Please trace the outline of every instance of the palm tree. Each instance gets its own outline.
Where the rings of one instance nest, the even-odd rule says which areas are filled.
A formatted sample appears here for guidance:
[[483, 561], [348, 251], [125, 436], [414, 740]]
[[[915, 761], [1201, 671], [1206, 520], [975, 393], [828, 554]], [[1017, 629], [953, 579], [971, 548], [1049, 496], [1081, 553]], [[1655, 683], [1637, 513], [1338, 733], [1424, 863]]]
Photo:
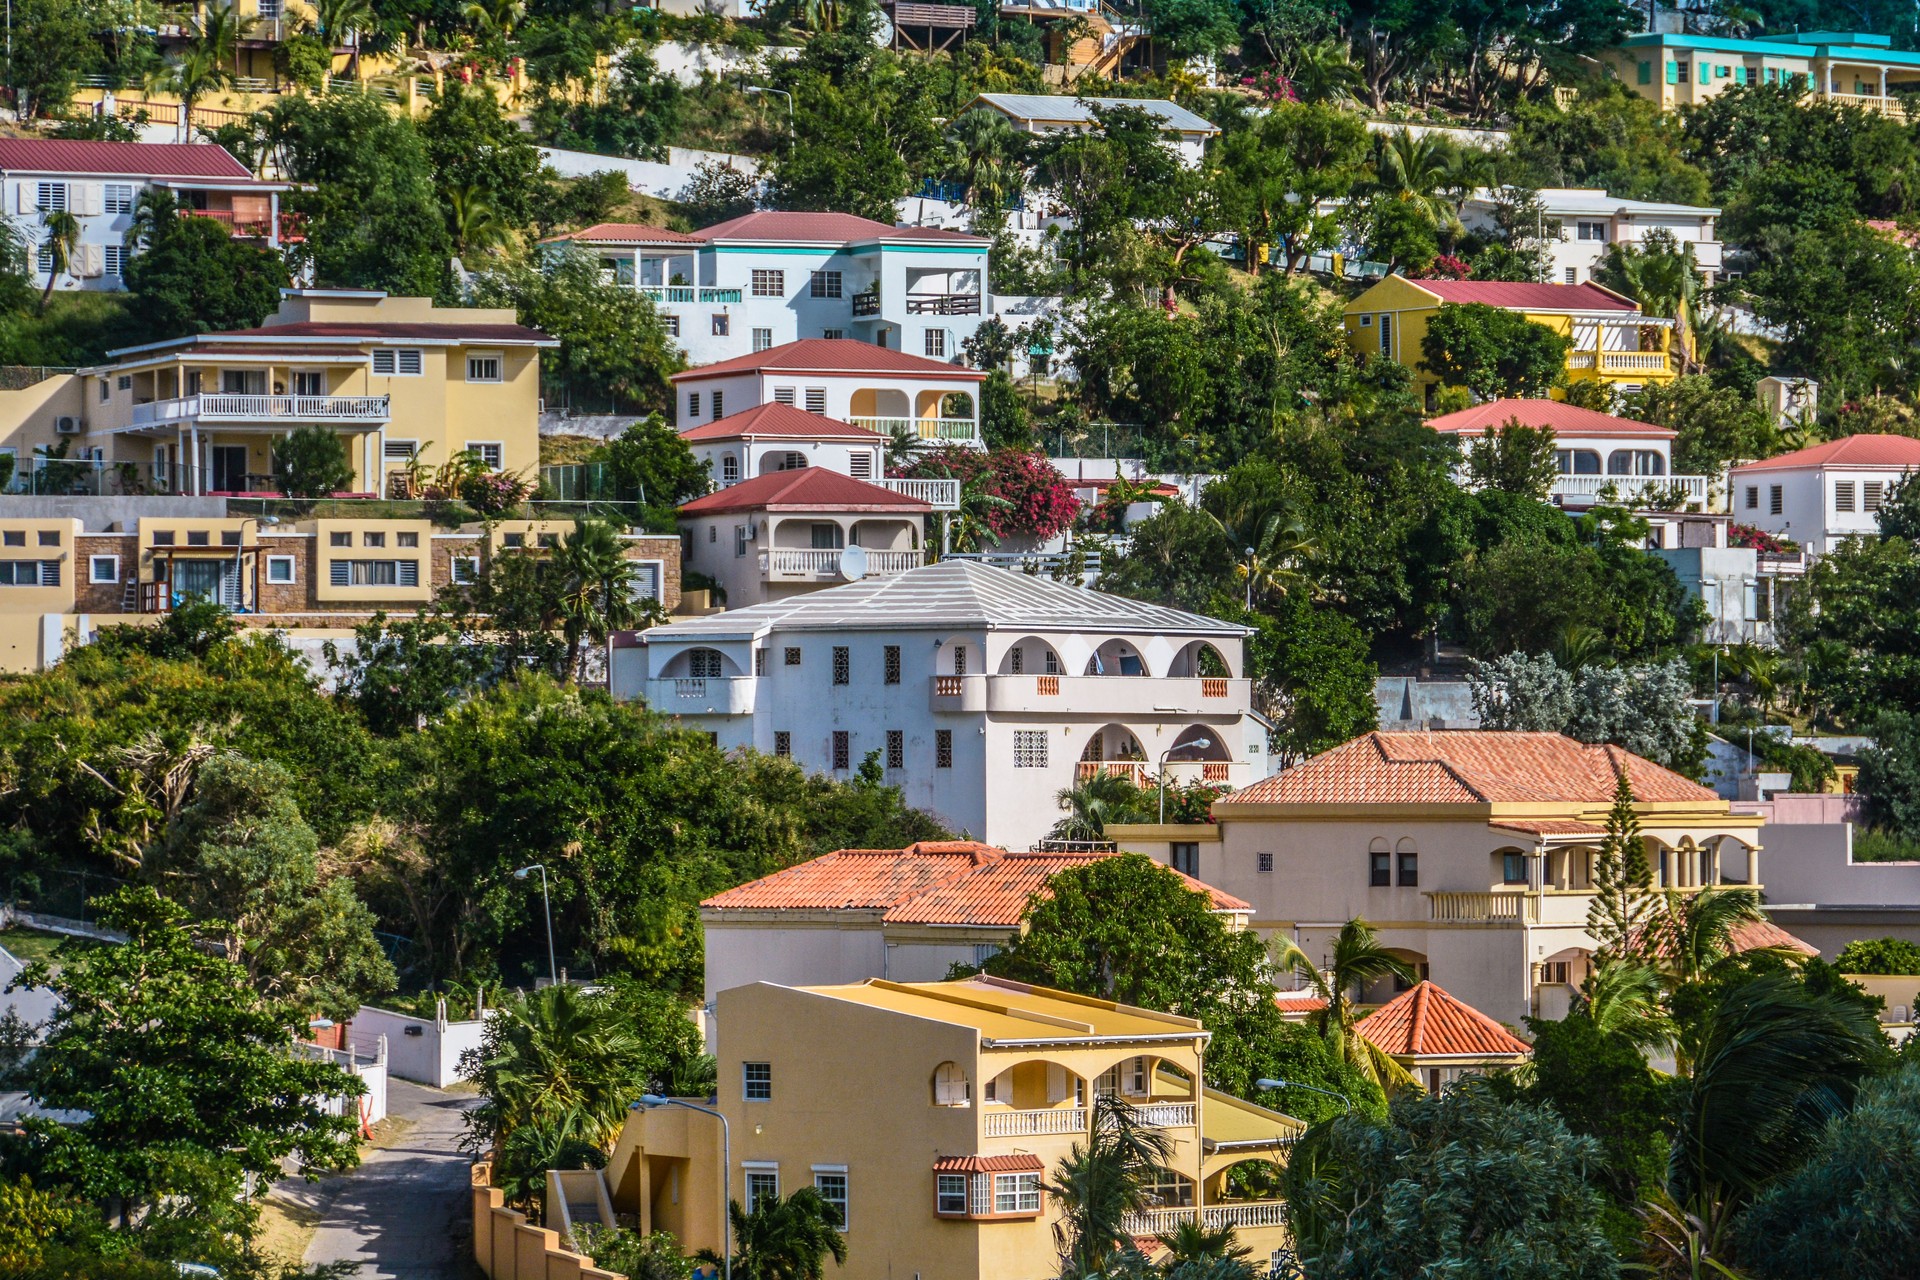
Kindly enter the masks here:
[[360, 31], [375, 20], [371, 0], [312, 0], [314, 12], [314, 29], [326, 42], [330, 49], [349, 43], [342, 37], [351, 36], [350, 49], [349, 76], [357, 76], [360, 56]]
[[1606, 642], [1604, 634], [1598, 629], [1586, 624], [1570, 620], [1563, 625], [1553, 641], [1552, 653], [1556, 662], [1563, 670], [1572, 673], [1600, 661], [1605, 654]]
[[570, 678], [578, 678], [584, 641], [604, 646], [613, 631], [632, 628], [648, 614], [648, 602], [636, 598], [633, 589], [633, 562], [626, 558], [617, 526], [608, 521], [580, 520], [552, 554], [549, 571], [557, 575], [563, 635], [567, 645], [567, 668]]
[[1014, 504], [1009, 500], [986, 489], [982, 480], [977, 477], [962, 484], [958, 507], [947, 518], [950, 523], [950, 539], [953, 550], [976, 552], [999, 542], [999, 537], [991, 528], [994, 512], [1011, 509]]
[[1173, 1149], [1169, 1134], [1143, 1124], [1132, 1106], [1115, 1097], [1097, 1097], [1094, 1102], [1092, 1138], [1085, 1144], [1076, 1142], [1057, 1166], [1046, 1190], [1060, 1211], [1054, 1229], [1063, 1280], [1076, 1280], [1107, 1275], [1115, 1262], [1136, 1251], [1125, 1223], [1127, 1215], [1149, 1207], [1147, 1189], [1164, 1169]]
[[43, 313], [59, 276], [71, 272], [73, 253], [80, 239], [81, 227], [75, 215], [66, 209], [49, 209], [42, 212], [42, 223], [47, 237], [43, 243], [50, 255], [51, 259], [47, 282], [38, 305], [38, 313]]
[[526, 16], [527, 6], [524, 0], [470, 0], [462, 10], [462, 16], [477, 38], [484, 40], [494, 36], [504, 40], [510, 39], [516, 26]]
[[502, 1143], [525, 1124], [556, 1124], [558, 1117], [577, 1112], [576, 1130], [597, 1146], [605, 1150], [616, 1135], [631, 1102], [645, 1086], [646, 1045], [606, 999], [560, 983], [543, 988], [498, 1013], [489, 1022], [482, 1045], [462, 1070], [480, 1085], [487, 1099], [470, 1113], [468, 1145], [480, 1150]]
[[1672, 1044], [1676, 1034], [1675, 1025], [1663, 1006], [1660, 974], [1655, 968], [1629, 957], [1604, 955], [1597, 960], [1577, 996], [1576, 1008], [1604, 1033], [1616, 1034], [1642, 1050], [1655, 1050]]
[[136, 198], [132, 212], [132, 220], [123, 238], [130, 255], [143, 251], [150, 246], [162, 227], [181, 216], [181, 210], [175, 195], [168, 189], [156, 186], [144, 189]]
[[1756, 894], [1750, 889], [1709, 886], [1689, 895], [1670, 888], [1659, 898], [1635, 950], [1657, 968], [1668, 991], [1702, 983], [1714, 967], [1736, 952], [1732, 934], [1740, 924], [1766, 922]]
[[1289, 80], [1303, 103], [1338, 103], [1351, 99], [1363, 83], [1359, 70], [1352, 61], [1347, 46], [1333, 37], [1297, 46], [1284, 64]]
[[1092, 776], [1057, 792], [1058, 806], [1068, 814], [1056, 823], [1049, 833], [1050, 839], [1077, 841], [1104, 841], [1106, 823], [1126, 821], [1140, 796], [1138, 788], [1124, 776], [1099, 772]]
[[1667, 1192], [1675, 1203], [1699, 1221], [1706, 1253], [1719, 1254], [1732, 1220], [1758, 1190], [1803, 1160], [1825, 1124], [1849, 1106], [1856, 1088], [1885, 1049], [1875, 1017], [1857, 1002], [1811, 992], [1791, 974], [1773, 973], [1748, 980], [1725, 994], [1705, 1016], [1692, 1072], [1682, 1083], [1675, 1101], [1676, 1124], [1669, 1163]]
[[1021, 172], [1018, 160], [1023, 140], [1004, 115], [995, 111], [978, 109], [964, 114], [954, 121], [948, 132], [949, 140], [958, 154], [951, 171], [966, 188], [966, 200], [975, 216], [991, 219], [999, 214], [1012, 191], [1020, 182]]
[[1156, 1239], [1167, 1251], [1166, 1267], [1170, 1268], [1182, 1263], [1221, 1260], [1241, 1260], [1251, 1256], [1252, 1249], [1238, 1244], [1235, 1230], [1230, 1225], [1211, 1230], [1196, 1220], [1190, 1219], [1180, 1223], [1174, 1232], [1156, 1235]]
[[559, 1169], [596, 1168], [605, 1165], [606, 1153], [595, 1139], [595, 1125], [579, 1108], [569, 1108], [522, 1123], [503, 1140], [494, 1167], [494, 1182], [511, 1204], [530, 1205], [539, 1198], [543, 1212], [547, 1171]]
[[1452, 204], [1440, 192], [1451, 185], [1457, 163], [1454, 155], [1456, 148], [1443, 135], [1432, 133], [1416, 136], [1409, 130], [1404, 129], [1376, 137], [1373, 168], [1378, 189], [1396, 199], [1416, 204], [1438, 231], [1451, 233], [1457, 220]]
[[[728, 1215], [735, 1244], [732, 1273], [743, 1280], [823, 1280], [825, 1258], [830, 1255], [837, 1264], [844, 1264], [848, 1253], [837, 1211], [814, 1187], [801, 1187], [784, 1199], [775, 1195], [759, 1198], [750, 1214], [736, 1201], [728, 1203]], [[701, 1251], [699, 1260], [718, 1266], [723, 1259], [709, 1251]]]
[[1640, 303], [1644, 315], [1674, 320], [1677, 353], [1689, 371], [1694, 363], [1694, 333], [1698, 330], [1702, 279], [1695, 262], [1692, 244], [1678, 244], [1670, 234], [1656, 229], [1648, 234], [1637, 249], [1630, 246], [1615, 246], [1609, 253], [1607, 265], [1627, 294]]
[[1246, 586], [1246, 602], [1250, 608], [1272, 597], [1283, 597], [1310, 584], [1298, 564], [1316, 545], [1301, 521], [1282, 508], [1248, 510], [1243, 508], [1220, 516], [1208, 510], [1207, 515], [1224, 534], [1238, 557], [1234, 574]]
[[471, 185], [449, 188], [446, 193], [453, 237], [457, 249], [463, 253], [475, 251], [484, 252], [508, 247], [513, 241], [513, 232], [487, 193]]
[[1345, 923], [1336, 938], [1327, 970], [1322, 971], [1295, 941], [1277, 937], [1272, 961], [1276, 969], [1289, 970], [1301, 978], [1326, 1004], [1315, 1017], [1319, 1029], [1339, 1058], [1362, 1071], [1383, 1088], [1413, 1082], [1409, 1072], [1358, 1033], [1353, 997], [1363, 988], [1388, 976], [1412, 984], [1418, 977], [1407, 963], [1380, 945], [1375, 932], [1364, 920], [1356, 918]]

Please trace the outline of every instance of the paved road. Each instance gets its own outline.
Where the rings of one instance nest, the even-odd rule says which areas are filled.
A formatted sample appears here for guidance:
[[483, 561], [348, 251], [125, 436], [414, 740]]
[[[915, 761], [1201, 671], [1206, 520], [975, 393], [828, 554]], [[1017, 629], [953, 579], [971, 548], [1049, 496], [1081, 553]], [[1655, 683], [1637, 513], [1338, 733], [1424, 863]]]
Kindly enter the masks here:
[[469, 1228], [469, 1158], [457, 1151], [464, 1111], [478, 1100], [396, 1080], [389, 1080], [389, 1115], [412, 1122], [392, 1146], [366, 1150], [359, 1169], [319, 1185], [306, 1197], [321, 1213], [321, 1222], [306, 1250], [304, 1260], [308, 1265], [343, 1262], [357, 1264], [359, 1280], [462, 1280], [472, 1272], [464, 1254]]

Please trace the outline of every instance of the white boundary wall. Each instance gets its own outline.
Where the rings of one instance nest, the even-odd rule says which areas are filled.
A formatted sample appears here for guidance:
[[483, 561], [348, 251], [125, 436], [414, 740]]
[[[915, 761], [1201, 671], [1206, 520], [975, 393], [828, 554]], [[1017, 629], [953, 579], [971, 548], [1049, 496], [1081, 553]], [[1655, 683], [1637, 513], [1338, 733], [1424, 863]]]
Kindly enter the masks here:
[[440, 1000], [434, 1017], [421, 1017], [363, 1005], [355, 1015], [347, 1031], [348, 1047], [357, 1055], [371, 1055], [381, 1040], [386, 1042], [387, 1069], [397, 1078], [443, 1088], [459, 1080], [459, 1059], [466, 1050], [478, 1048], [488, 1011], [482, 1009], [480, 1018], [451, 1022], [446, 1015], [446, 1001]]

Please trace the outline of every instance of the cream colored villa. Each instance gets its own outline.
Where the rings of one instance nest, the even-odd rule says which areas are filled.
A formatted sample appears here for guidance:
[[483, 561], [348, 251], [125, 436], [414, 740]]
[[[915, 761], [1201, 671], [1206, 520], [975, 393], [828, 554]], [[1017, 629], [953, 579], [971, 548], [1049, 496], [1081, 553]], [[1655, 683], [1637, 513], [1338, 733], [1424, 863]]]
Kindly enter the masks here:
[[[1362, 917], [1419, 973], [1500, 1022], [1517, 1025], [1523, 1016], [1561, 1017], [1596, 945], [1585, 929], [1596, 853], [1619, 778], [1629, 781], [1655, 885], [1692, 893], [1707, 885], [1759, 886], [1759, 816], [1738, 813], [1706, 787], [1616, 747], [1588, 745], [1549, 733], [1443, 731], [1368, 734], [1221, 798], [1213, 808], [1219, 838], [1179, 845], [1179, 829], [1144, 828], [1121, 838], [1122, 846], [1172, 861], [1185, 853], [1185, 871], [1253, 904], [1253, 927], [1292, 938], [1316, 959], [1328, 949], [1342, 921]], [[1362, 993], [1364, 1003], [1383, 1003], [1396, 992], [1390, 981]]]
[[538, 464], [539, 352], [558, 343], [520, 324], [511, 310], [436, 307], [430, 299], [392, 297], [373, 291], [288, 290], [276, 314], [257, 329], [211, 333], [118, 350], [110, 363], [46, 379], [22, 390], [0, 391], [0, 452], [14, 455], [14, 490], [40, 493], [245, 494], [272, 491], [271, 446], [295, 428], [317, 424], [341, 436], [355, 471], [352, 493], [404, 497], [411, 462], [433, 468], [468, 450], [496, 470], [527, 473]]
[[[1096, 1098], [1118, 1097], [1173, 1140], [1173, 1153], [1150, 1208], [1128, 1218], [1135, 1237], [1149, 1237], [1190, 1219], [1232, 1228], [1261, 1261], [1286, 1243], [1284, 1202], [1237, 1198], [1229, 1189], [1228, 1171], [1245, 1164], [1280, 1166], [1300, 1123], [1202, 1086], [1207, 1034], [1195, 1020], [984, 977], [951, 983], [907, 984], [876, 980], [855, 985], [800, 988], [760, 984], [725, 990], [718, 999], [718, 1107], [732, 1127], [729, 1195], [747, 1208], [768, 1196], [814, 1186], [842, 1215], [849, 1259], [834, 1274], [853, 1280], [1034, 1280], [1057, 1273], [1056, 1204], [1043, 1185], [1074, 1144], [1089, 1140]], [[634, 1214], [640, 1232], [671, 1231], [686, 1250], [720, 1249], [721, 1131], [719, 1121], [674, 1106], [633, 1113], [603, 1174], [614, 1212]], [[482, 1249], [481, 1263], [496, 1280], [513, 1273], [504, 1257], [495, 1266]]]

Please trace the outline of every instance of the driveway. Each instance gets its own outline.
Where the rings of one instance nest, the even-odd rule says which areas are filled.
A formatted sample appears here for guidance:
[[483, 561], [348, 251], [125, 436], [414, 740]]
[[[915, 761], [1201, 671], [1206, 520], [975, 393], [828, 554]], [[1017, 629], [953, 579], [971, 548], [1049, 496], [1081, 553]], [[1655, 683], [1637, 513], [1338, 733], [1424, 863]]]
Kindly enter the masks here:
[[299, 1191], [281, 1184], [295, 1198], [307, 1201], [320, 1217], [304, 1255], [305, 1264], [348, 1263], [361, 1280], [463, 1280], [473, 1274], [467, 1243], [470, 1235], [469, 1158], [456, 1149], [464, 1127], [463, 1113], [478, 1100], [398, 1080], [389, 1080], [389, 1116], [406, 1123], [393, 1144], [365, 1150], [358, 1169]]

